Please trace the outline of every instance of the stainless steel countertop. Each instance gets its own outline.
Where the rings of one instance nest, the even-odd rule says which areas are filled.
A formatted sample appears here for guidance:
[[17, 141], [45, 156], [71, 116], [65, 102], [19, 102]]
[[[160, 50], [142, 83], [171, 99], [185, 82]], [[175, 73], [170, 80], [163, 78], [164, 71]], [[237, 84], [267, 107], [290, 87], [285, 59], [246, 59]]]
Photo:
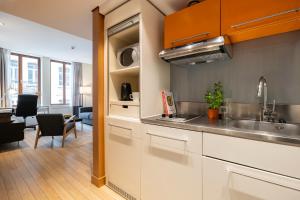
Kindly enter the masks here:
[[146, 124], [149, 124], [169, 127], [173, 128], [189, 130], [194, 131], [211, 133], [228, 136], [248, 139], [273, 143], [295, 146], [300, 146], [300, 133], [294, 134], [286, 134], [278, 132], [268, 132], [255, 130], [243, 129], [234, 127], [233, 124], [236, 120], [224, 120], [210, 121], [205, 117], [198, 117], [189, 121], [185, 122], [174, 122], [159, 120], [160, 116], [151, 117], [142, 119], [141, 121]]

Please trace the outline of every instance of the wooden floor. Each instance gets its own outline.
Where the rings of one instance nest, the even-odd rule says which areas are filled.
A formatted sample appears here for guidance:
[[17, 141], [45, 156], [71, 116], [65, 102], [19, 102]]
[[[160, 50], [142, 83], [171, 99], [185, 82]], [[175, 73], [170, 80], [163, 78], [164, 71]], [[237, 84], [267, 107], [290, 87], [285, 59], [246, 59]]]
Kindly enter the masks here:
[[65, 147], [61, 149], [61, 137], [55, 137], [53, 141], [50, 137], [40, 138], [37, 149], [33, 149], [35, 136], [35, 132], [28, 130], [25, 133], [25, 140], [21, 142], [19, 146], [15, 143], [4, 145], [0, 145], [0, 199], [26, 200], [37, 199], [35, 200], [60, 199], [64, 200], [75, 199], [108, 200], [121, 200], [121, 198], [106, 187], [98, 188], [90, 183], [91, 176], [92, 152], [92, 131], [91, 127], [86, 125], [83, 131], [78, 131], [78, 137], [76, 140], [73, 134], [69, 135], [65, 142]]

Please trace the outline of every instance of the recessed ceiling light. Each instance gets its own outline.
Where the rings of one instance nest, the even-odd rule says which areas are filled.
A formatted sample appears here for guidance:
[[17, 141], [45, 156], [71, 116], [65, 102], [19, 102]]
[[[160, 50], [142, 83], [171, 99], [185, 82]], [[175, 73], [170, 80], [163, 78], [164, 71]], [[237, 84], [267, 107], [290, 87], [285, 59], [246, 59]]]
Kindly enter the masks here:
[[4, 22], [0, 22], [0, 26], [5, 26], [5, 23]]

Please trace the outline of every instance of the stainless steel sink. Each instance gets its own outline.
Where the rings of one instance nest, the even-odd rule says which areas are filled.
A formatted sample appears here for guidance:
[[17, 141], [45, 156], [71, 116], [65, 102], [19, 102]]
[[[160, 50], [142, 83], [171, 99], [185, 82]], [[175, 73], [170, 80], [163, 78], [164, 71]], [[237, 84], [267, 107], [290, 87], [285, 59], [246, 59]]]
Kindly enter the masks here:
[[300, 125], [296, 124], [277, 123], [265, 122], [261, 121], [243, 120], [238, 120], [233, 122], [232, 121], [232, 126], [236, 128], [243, 129], [245, 129], [255, 131], [261, 131], [275, 133], [283, 134], [287, 136], [293, 136], [300, 135]]

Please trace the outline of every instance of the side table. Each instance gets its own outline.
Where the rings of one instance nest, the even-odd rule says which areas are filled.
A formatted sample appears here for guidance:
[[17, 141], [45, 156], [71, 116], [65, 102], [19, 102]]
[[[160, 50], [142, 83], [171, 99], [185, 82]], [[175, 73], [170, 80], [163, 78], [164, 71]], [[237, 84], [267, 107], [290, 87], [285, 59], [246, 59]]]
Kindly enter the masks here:
[[[74, 119], [75, 122], [81, 122], [81, 131], [83, 131], [83, 124], [82, 119], [76, 116]], [[73, 116], [71, 115], [64, 115], [65, 120], [66, 119], [68, 119]]]

